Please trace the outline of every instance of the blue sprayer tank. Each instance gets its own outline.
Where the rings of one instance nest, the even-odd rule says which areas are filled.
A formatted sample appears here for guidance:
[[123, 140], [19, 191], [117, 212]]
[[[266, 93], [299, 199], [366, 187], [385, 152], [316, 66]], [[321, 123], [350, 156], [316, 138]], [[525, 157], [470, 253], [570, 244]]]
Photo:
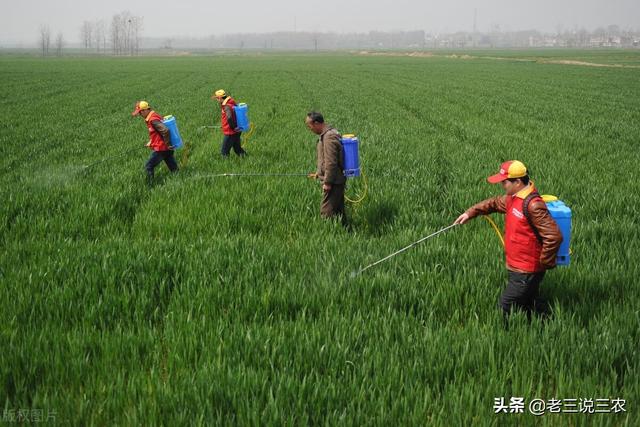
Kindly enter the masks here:
[[554, 196], [544, 195], [542, 197], [546, 204], [550, 214], [557, 224], [563, 236], [563, 240], [557, 254], [556, 264], [560, 266], [567, 266], [570, 262], [570, 249], [572, 213], [570, 208], [563, 202]]
[[183, 142], [178, 129], [176, 120], [174, 116], [170, 115], [164, 117], [163, 122], [168, 129], [170, 133], [171, 143], [175, 149], [181, 148], [183, 146]]
[[359, 143], [358, 138], [351, 134], [342, 136], [341, 141], [343, 151], [344, 167], [344, 175], [347, 177], [356, 177], [360, 176], [360, 172], [358, 147]]
[[234, 107], [234, 110], [236, 115], [237, 127], [241, 129], [244, 133], [250, 129], [250, 123], [248, 113], [248, 105], [245, 103], [240, 103]]

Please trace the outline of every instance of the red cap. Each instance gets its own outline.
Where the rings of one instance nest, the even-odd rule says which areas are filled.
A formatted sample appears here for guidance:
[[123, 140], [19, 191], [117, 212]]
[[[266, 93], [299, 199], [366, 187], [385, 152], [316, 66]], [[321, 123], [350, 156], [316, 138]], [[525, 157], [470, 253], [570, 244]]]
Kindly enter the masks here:
[[493, 184], [501, 182], [507, 179], [515, 178], [519, 178], [523, 177], [527, 175], [527, 170], [525, 166], [522, 162], [515, 160], [502, 163], [500, 169], [499, 173], [491, 176], [487, 178], [488, 182]]

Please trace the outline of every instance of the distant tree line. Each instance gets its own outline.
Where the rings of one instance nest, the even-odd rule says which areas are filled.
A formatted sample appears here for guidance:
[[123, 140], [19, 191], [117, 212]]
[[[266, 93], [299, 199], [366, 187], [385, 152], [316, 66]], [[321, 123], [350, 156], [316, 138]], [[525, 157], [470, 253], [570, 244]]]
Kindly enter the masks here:
[[[152, 49], [163, 49], [168, 51], [193, 49], [204, 50], [226, 49], [295, 50], [338, 50], [342, 49], [387, 50], [396, 49], [413, 50], [463, 48], [531, 48], [547, 47], [586, 48], [613, 47], [640, 48], [640, 30], [624, 29], [616, 25], [597, 28], [591, 31], [583, 29], [561, 30], [551, 33], [546, 33], [535, 30], [515, 31], [503, 31], [496, 25], [483, 32], [429, 33], [422, 30], [407, 31], [351, 33], [311, 32], [233, 33], [199, 38], [142, 38], [143, 18], [124, 11], [113, 16], [109, 26], [104, 20], [84, 21], [80, 28], [80, 43], [86, 52], [117, 55], [139, 55], [143, 46]], [[40, 46], [43, 56], [54, 54], [61, 55], [65, 40], [60, 32], [53, 40], [49, 26], [41, 26], [40, 31]]]
[[53, 53], [57, 56], [62, 56], [62, 52], [65, 42], [63, 34], [60, 32], [57, 33], [54, 40], [52, 42], [52, 35], [50, 27], [47, 25], [42, 25], [39, 29], [39, 46], [42, 56], [49, 56]]
[[84, 21], [80, 29], [80, 39], [85, 50], [90, 50], [95, 49], [96, 53], [119, 55], [138, 55], [140, 52], [140, 43], [143, 26], [143, 17], [132, 15], [129, 11], [124, 11], [113, 16], [108, 30], [104, 20], [90, 21]]
[[143, 17], [134, 16], [127, 12], [123, 12], [113, 16], [110, 29], [110, 37], [113, 54], [118, 55], [138, 55], [140, 52], [140, 40], [143, 21]]
[[80, 38], [83, 48], [87, 50], [95, 49], [97, 53], [107, 53], [107, 28], [104, 20], [97, 20], [95, 21], [84, 21], [80, 29]]
[[[103, 19], [93, 21], [85, 20], [80, 27], [80, 39], [81, 45], [86, 52], [94, 51], [99, 54], [128, 55], [134, 56], [139, 54], [141, 49], [141, 40], [143, 25], [143, 17], [133, 15], [128, 11], [124, 11], [113, 16], [109, 28]], [[39, 30], [39, 47], [43, 56], [49, 56], [54, 51], [56, 55], [61, 56], [65, 42], [62, 33], [58, 33], [53, 43], [49, 25], [42, 25]]]
[[376, 31], [359, 33], [303, 32], [244, 33], [226, 34], [200, 38], [144, 39], [145, 47], [172, 50], [200, 49], [205, 50], [223, 49], [298, 50], [312, 50], [360, 49], [367, 50], [407, 49], [416, 50], [445, 48], [500, 48], [557, 47], [580, 48], [615, 47], [640, 47], [640, 30], [622, 29], [614, 24], [593, 30], [577, 29], [546, 33], [535, 30], [517, 31], [502, 31], [499, 26], [495, 26], [484, 32], [430, 33], [421, 30], [388, 32]]

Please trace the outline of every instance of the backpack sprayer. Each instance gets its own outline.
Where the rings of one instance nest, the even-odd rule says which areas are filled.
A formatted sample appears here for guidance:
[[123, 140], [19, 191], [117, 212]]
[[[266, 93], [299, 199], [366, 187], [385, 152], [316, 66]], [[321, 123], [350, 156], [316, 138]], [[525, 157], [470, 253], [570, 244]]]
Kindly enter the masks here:
[[251, 136], [253, 135], [255, 128], [254, 124], [250, 120], [248, 114], [248, 105], [245, 103], [240, 103], [234, 107], [234, 111], [236, 115], [237, 127], [244, 133], [241, 145], [244, 148], [247, 144]]
[[[542, 195], [541, 197], [545, 203], [551, 216], [556, 223], [563, 237], [563, 239], [557, 254], [556, 261], [556, 265], [561, 266], [569, 266], [571, 253], [570, 245], [571, 237], [572, 213], [571, 209], [555, 196], [549, 195]], [[505, 246], [504, 237], [495, 223], [489, 216], [483, 216], [493, 228], [501, 242], [503, 247]], [[530, 219], [528, 211], [528, 203], [526, 199], [523, 208], [523, 213], [540, 242], [541, 239], [537, 230]]]
[[[344, 174], [346, 178], [358, 177], [361, 175], [361, 171], [359, 159], [359, 140], [354, 134], [347, 134], [342, 136], [341, 141], [344, 163]], [[363, 181], [363, 193], [354, 200], [345, 195], [345, 199], [355, 205], [363, 201], [366, 197], [368, 190], [368, 183], [363, 171], [362, 173]]]
[[550, 214], [557, 224], [563, 237], [563, 240], [558, 251], [556, 260], [556, 264], [560, 266], [568, 266], [570, 263], [570, 257], [571, 253], [570, 244], [571, 236], [572, 214], [572, 210], [556, 197], [549, 195], [543, 195], [542, 198], [546, 204]]
[[183, 141], [179, 132], [176, 119], [173, 115], [168, 115], [163, 118], [163, 123], [169, 130], [170, 134], [171, 144], [174, 148], [174, 149], [178, 149], [183, 147]]

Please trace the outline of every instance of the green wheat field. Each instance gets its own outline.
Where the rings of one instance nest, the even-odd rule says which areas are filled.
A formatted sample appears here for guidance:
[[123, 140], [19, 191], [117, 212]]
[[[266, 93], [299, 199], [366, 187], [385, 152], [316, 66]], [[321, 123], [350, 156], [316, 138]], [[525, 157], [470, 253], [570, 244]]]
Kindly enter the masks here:
[[[39, 410], [46, 421], [63, 425], [441, 425], [609, 425], [638, 426], [640, 315], [639, 268], [640, 51], [492, 51], [459, 55], [273, 54], [258, 53], [216, 56], [46, 59], [15, 55], [0, 55], [0, 346], [0, 403], [3, 414]], [[506, 331], [496, 303], [507, 279], [500, 240], [485, 220], [478, 219], [440, 235], [353, 278], [351, 273], [449, 224], [471, 204], [502, 191], [484, 180], [509, 158], [524, 161], [541, 193], [559, 196], [573, 211], [572, 264], [548, 272], [541, 289], [554, 311], [547, 323], [515, 315]], [[341, 132], [357, 134], [369, 192], [360, 204], [347, 204], [350, 228], [319, 219], [320, 185], [304, 177], [211, 177], [223, 173], [305, 173], [315, 170], [315, 137], [303, 125], [307, 111], [317, 109]], [[129, 115], [140, 98], [149, 101], [157, 112], [176, 116], [185, 145], [177, 154], [181, 170], [172, 176], [162, 164], [150, 189], [145, 183], [147, 129], [142, 120]], [[256, 130], [246, 144], [247, 158], [220, 158], [221, 131], [200, 127], [219, 125], [220, 109], [209, 96], [220, 87], [248, 106]], [[590, 414], [495, 414], [494, 401], [498, 399], [624, 399], [626, 412]], [[347, 194], [352, 199], [364, 193], [363, 177], [349, 180]], [[605, 64], [601, 67], [563, 63], [557, 59]]]

